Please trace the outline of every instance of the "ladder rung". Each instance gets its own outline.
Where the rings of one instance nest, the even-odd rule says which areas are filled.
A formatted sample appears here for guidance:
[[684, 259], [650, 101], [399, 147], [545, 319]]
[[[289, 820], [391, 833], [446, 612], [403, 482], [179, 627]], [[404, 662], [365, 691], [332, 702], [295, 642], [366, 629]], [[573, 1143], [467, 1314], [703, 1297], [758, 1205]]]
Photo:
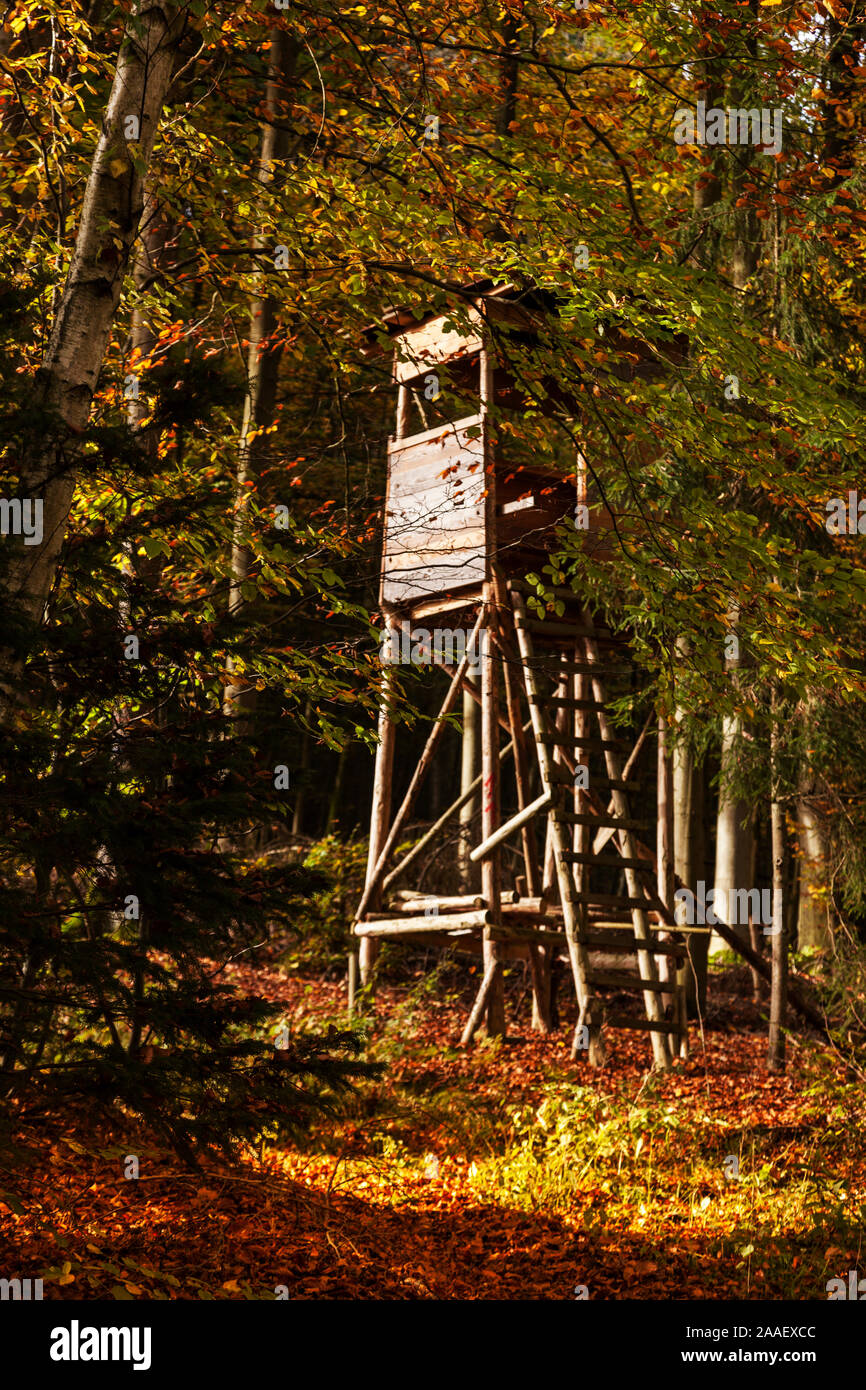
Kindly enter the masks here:
[[559, 856], [562, 861], [567, 863], [587, 865], [591, 867], [621, 869], [630, 868], [641, 871], [650, 870], [655, 873], [657, 867], [653, 861], [644, 859], [612, 857], [597, 857], [590, 852], [562, 851]]
[[588, 983], [599, 987], [632, 989], [660, 993], [671, 993], [675, 988], [675, 982], [648, 981], [624, 971], [598, 972], [590, 971], [587, 976]]
[[655, 940], [643, 941], [631, 934], [617, 933], [623, 939], [612, 941], [599, 934], [590, 932], [580, 934], [580, 941], [589, 948], [619, 953], [635, 954], [639, 950], [645, 950], [651, 954], [659, 954], [686, 959], [686, 948], [680, 944]]
[[571, 903], [590, 906], [595, 905], [606, 907], [629, 909], [638, 908], [648, 911], [657, 911], [658, 909], [651, 901], [645, 898], [629, 897], [596, 893], [575, 894], [569, 899]]
[[560, 639], [564, 637], [575, 639], [590, 639], [602, 645], [610, 645], [623, 640], [606, 633], [601, 633], [589, 628], [566, 622], [525, 619], [515, 614], [515, 627], [541, 638]]
[[577, 737], [573, 734], [541, 734], [535, 736], [535, 743], [554, 745], [574, 749], [574, 747], [604, 749], [615, 749], [622, 750], [625, 746], [622, 740], [605, 740], [594, 737]]
[[[585, 792], [615, 790], [626, 792], [639, 792], [642, 784], [637, 781], [612, 780], [592, 777], [589, 785], [585, 788], [576, 788]], [[553, 772], [559, 775], [554, 775], [551, 780], [554, 784], [574, 788], [574, 775], [563, 769], [561, 764], [554, 764]]]
[[599, 828], [611, 828], [619, 830], [634, 830], [644, 828], [646, 823], [642, 821], [629, 818], [619, 818], [612, 816], [601, 816], [562, 810], [554, 810], [553, 815], [555, 820], [560, 823]]
[[680, 1025], [674, 1022], [658, 1021], [643, 1019], [636, 1019], [626, 1015], [610, 1015], [604, 1020], [607, 1026], [612, 1027], [678, 1034], [682, 1031]]
[[567, 696], [547, 696], [540, 694], [530, 696], [530, 704], [548, 707], [571, 709], [575, 711], [583, 711], [596, 712], [604, 709], [604, 705], [594, 700], [586, 701], [577, 700]]
[[551, 655], [545, 660], [536, 655], [525, 664], [537, 674], [554, 679], [559, 675], [593, 675], [597, 677], [625, 674], [629, 674], [630, 669], [622, 665], [615, 666], [605, 666], [598, 664], [556, 661]]
[[489, 927], [486, 934], [489, 939], [507, 943], [511, 941], [517, 943], [529, 942], [545, 945], [551, 945], [558, 948], [567, 944], [567, 937], [562, 929], [552, 930], [545, 930], [519, 925], [507, 925], [500, 927]]

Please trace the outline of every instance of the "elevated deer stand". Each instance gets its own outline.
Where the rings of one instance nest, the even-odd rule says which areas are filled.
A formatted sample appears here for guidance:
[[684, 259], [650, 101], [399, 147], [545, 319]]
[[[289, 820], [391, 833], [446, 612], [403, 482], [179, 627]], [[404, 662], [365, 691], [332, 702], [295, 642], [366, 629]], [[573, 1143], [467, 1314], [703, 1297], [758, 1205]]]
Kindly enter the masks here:
[[[416, 626], [434, 619], [471, 633], [460, 662], [441, 662], [451, 681], [400, 807], [390, 815], [396, 729], [390, 714], [394, 665], [384, 665], [366, 883], [353, 926], [365, 981], [382, 939], [481, 951], [484, 974], [461, 1040], [467, 1044], [484, 1018], [491, 1034], [505, 1033], [503, 961], [523, 958], [531, 968], [534, 1026], [546, 1032], [551, 1025], [551, 964], [561, 956], [569, 965], [579, 1008], [571, 1055], [586, 1050], [593, 1065], [603, 1061], [603, 1025], [648, 1030], [656, 1068], [667, 1069], [675, 1052], [686, 1055], [685, 944], [673, 927], [672, 902], [670, 762], [660, 739], [656, 851], [643, 845], [629, 807], [630, 777], [648, 729], [629, 752], [613, 734], [605, 706], [606, 682], [628, 661], [627, 645], [597, 624], [570, 590], [555, 590], [559, 614], [548, 617], [524, 575], [543, 565], [557, 528], [589, 519], [583, 542], [605, 555], [611, 521], [603, 509], [588, 506], [583, 461], [572, 455], [571, 478], [531, 460], [518, 465], [497, 425], [517, 399], [513, 379], [496, 361], [493, 346], [505, 336], [531, 343], [542, 308], [509, 289], [468, 293], [463, 311], [419, 321], [395, 313], [385, 322], [396, 341], [394, 373], [398, 386], [396, 434], [389, 443], [381, 602], [394, 653], [406, 651]], [[480, 894], [456, 892], [433, 899], [409, 888], [397, 889], [438, 833], [477, 791], [470, 785], [400, 863], [392, 862], [420, 786], [463, 692], [481, 706], [481, 827], [469, 859], [481, 866]], [[437, 400], [439, 379], [447, 374], [473, 412], [430, 425], [424, 402]], [[599, 991], [640, 995], [644, 1014], [608, 1012]], [[521, 844], [522, 872], [503, 888], [501, 850], [511, 838]], [[479, 681], [468, 679], [469, 664], [477, 652]], [[511, 771], [505, 797], [500, 782], [506, 767]]]

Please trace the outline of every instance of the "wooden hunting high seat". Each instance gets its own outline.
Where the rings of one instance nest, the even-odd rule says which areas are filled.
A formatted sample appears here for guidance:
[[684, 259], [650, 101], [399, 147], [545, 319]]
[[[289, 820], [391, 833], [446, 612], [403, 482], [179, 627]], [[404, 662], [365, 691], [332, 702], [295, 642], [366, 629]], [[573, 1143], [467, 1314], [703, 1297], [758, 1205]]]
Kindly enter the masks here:
[[[503, 961], [528, 959], [532, 977], [535, 1026], [550, 1027], [550, 972], [555, 956], [567, 959], [579, 1005], [572, 1052], [603, 1060], [603, 1026], [639, 1028], [650, 1034], [655, 1065], [664, 1069], [687, 1045], [684, 993], [685, 944], [672, 930], [672, 869], [657, 870], [657, 852], [644, 844], [628, 798], [638, 789], [633, 770], [648, 729], [630, 752], [617, 736], [606, 711], [606, 686], [629, 668], [627, 642], [601, 625], [570, 589], [549, 593], [556, 611], [539, 602], [526, 574], [539, 570], [560, 536], [588, 507], [589, 525], [580, 538], [599, 558], [612, 553], [610, 519], [589, 495], [580, 451], [566, 434], [546, 452], [511, 428], [508, 413], [526, 408], [526, 392], [503, 363], [502, 341], [525, 350], [550, 306], [540, 295], [487, 285], [467, 288], [454, 312], [419, 319], [394, 310], [384, 323], [395, 344], [393, 375], [398, 388], [396, 433], [389, 442], [380, 597], [392, 654], [407, 652], [419, 630], [447, 620], [449, 632], [467, 631], [466, 648], [440, 661], [451, 681], [402, 803], [392, 818], [390, 801], [397, 729], [390, 713], [395, 667], [384, 662], [367, 879], [353, 926], [365, 978], [381, 939], [450, 946], [483, 955], [483, 979], [462, 1037], [467, 1043], [485, 1014], [490, 1032], [504, 1032]], [[477, 780], [398, 864], [395, 849], [456, 702], [465, 691], [481, 708], [481, 769]], [[482, 868], [480, 895], [457, 882], [453, 894], [432, 898], [401, 884], [443, 825], [480, 789], [481, 834], [469, 857]], [[501, 847], [512, 838], [521, 845], [523, 873], [504, 886]], [[629, 993], [641, 997], [642, 1014], [623, 1011], [615, 1001]], [[513, 769], [513, 790], [503, 799], [501, 781], [504, 768]], [[373, 353], [383, 330], [378, 326], [367, 335]], [[478, 682], [468, 674], [477, 657]]]

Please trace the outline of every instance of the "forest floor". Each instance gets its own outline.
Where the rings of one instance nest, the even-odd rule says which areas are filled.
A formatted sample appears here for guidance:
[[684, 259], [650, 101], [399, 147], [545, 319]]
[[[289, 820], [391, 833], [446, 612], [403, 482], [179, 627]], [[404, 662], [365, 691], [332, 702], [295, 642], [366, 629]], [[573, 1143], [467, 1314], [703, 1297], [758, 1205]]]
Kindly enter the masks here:
[[[827, 1298], [827, 1281], [862, 1265], [861, 1235], [866, 1208], [866, 1114], [862, 1088], [816, 1040], [791, 1038], [786, 1075], [767, 1074], [764, 1009], [752, 1003], [746, 970], [713, 971], [708, 1018], [691, 1032], [692, 1057], [667, 1076], [652, 1075], [647, 1036], [615, 1029], [608, 1034], [610, 1061], [598, 1072], [569, 1062], [569, 1027], [546, 1039], [530, 1032], [527, 999], [513, 998], [509, 1039], [457, 1048], [468, 995], [438, 991], [421, 972], [414, 987], [382, 986], [368, 1028], [366, 1055], [386, 1064], [381, 1076], [363, 1082], [340, 1119], [317, 1122], [311, 1138], [294, 1149], [268, 1144], [234, 1164], [208, 1163], [195, 1175], [146, 1135], [119, 1137], [85, 1114], [43, 1129], [24, 1168], [0, 1170], [0, 1244], [3, 1269], [44, 1280], [46, 1298], [539, 1299]], [[292, 1027], [345, 1026], [345, 984], [279, 968], [232, 965], [229, 976], [283, 1004]], [[124, 1179], [129, 1154], [139, 1157], [139, 1179]]]

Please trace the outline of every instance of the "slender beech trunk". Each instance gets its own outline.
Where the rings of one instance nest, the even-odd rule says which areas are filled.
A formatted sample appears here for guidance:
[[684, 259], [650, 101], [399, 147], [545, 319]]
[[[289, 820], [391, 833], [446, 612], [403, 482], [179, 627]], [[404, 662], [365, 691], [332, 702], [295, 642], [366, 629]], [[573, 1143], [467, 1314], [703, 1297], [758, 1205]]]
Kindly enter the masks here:
[[[681, 732], [686, 713], [681, 705], [675, 710], [675, 721], [678, 728], [672, 749], [674, 872], [681, 885], [696, 894], [698, 880], [703, 878], [705, 853], [704, 814], [704, 766], [698, 763], [693, 749]], [[689, 962], [686, 979], [686, 999], [690, 1016], [702, 1015], [706, 1006], [707, 968], [709, 936], [702, 933], [688, 935]], [[677, 651], [681, 661], [687, 659], [689, 652], [688, 638], [682, 637], [677, 641]]]
[[[130, 332], [131, 368], [124, 383], [130, 387], [127, 397], [127, 422], [142, 453], [154, 458], [158, 450], [159, 438], [155, 428], [141, 429], [141, 423], [149, 413], [149, 405], [140, 387], [139, 375], [141, 363], [149, 357], [157, 341], [155, 327], [139, 304], [133, 311]], [[133, 279], [136, 289], [143, 290], [153, 277], [165, 250], [166, 232], [150, 177], [145, 187], [139, 237], [134, 258]], [[139, 961], [133, 973], [132, 985], [135, 1008], [131, 1024], [128, 1050], [131, 1056], [137, 1056], [146, 1022], [145, 1008], [145, 978], [143, 964]], [[146, 581], [155, 589], [165, 559], [161, 555], [141, 559], [132, 554], [133, 547], [125, 540], [124, 545], [131, 569], [138, 565], [145, 567]], [[127, 593], [123, 591], [118, 606], [118, 616], [122, 635], [131, 629], [132, 619]], [[166, 702], [160, 702], [151, 714], [157, 726], [168, 721], [170, 711]], [[148, 918], [145, 910], [138, 923], [139, 940], [143, 947], [148, 941]], [[123, 765], [123, 740], [119, 735], [116, 746], [118, 768]], [[117, 930], [123, 926], [123, 914], [117, 913], [114, 919]], [[126, 711], [118, 714], [119, 723], [126, 723]]]
[[[275, 341], [278, 324], [278, 300], [263, 293], [251, 298], [248, 334], [247, 388], [238, 457], [228, 612], [238, 618], [246, 602], [242, 590], [252, 571], [253, 563], [247, 508], [264, 458], [270, 446], [264, 431], [273, 425], [282, 347]], [[290, 133], [283, 109], [294, 77], [298, 44], [282, 27], [271, 29], [269, 65], [264, 105], [265, 111], [258, 175], [259, 184], [269, 185], [276, 175], [275, 164], [287, 158]], [[255, 688], [247, 683], [233, 682], [224, 688], [224, 713], [240, 720], [245, 727], [255, 706]], [[273, 247], [265, 238], [257, 237], [254, 245], [262, 251]], [[226, 666], [231, 673], [233, 665], [230, 659]]]
[[[725, 716], [722, 724], [715, 874], [715, 913], [744, 938], [748, 940], [749, 924], [731, 922], [730, 895], [734, 889], [750, 888], [751, 844], [753, 834], [751, 823], [743, 825], [749, 809], [729, 788], [736, 773], [743, 733], [743, 724], [740, 716]], [[759, 256], [757, 224], [754, 214], [746, 210], [734, 208], [734, 235], [731, 259], [731, 278], [736, 289], [742, 291], [757, 267]], [[746, 176], [745, 166], [736, 162], [731, 182], [731, 200], [736, 201]], [[726, 658], [726, 673], [736, 683], [740, 660], [738, 654]], [[737, 613], [735, 607], [732, 611], [731, 633], [737, 638]], [[710, 951], [721, 948], [721, 940], [717, 935], [710, 945]], [[728, 373], [738, 376], [738, 365], [732, 362]]]
[[[722, 726], [719, 797], [716, 824], [716, 848], [714, 882], [715, 892], [714, 910], [716, 915], [744, 939], [748, 940], [748, 923], [733, 922], [733, 890], [751, 887], [749, 876], [751, 861], [751, 823], [743, 824], [748, 814], [748, 806], [731, 792], [730, 783], [741, 755], [742, 721], [737, 717], [724, 717]], [[710, 943], [710, 951], [725, 949], [720, 937], [714, 935]]]
[[[743, 290], [758, 266], [760, 255], [760, 225], [754, 208], [737, 206], [751, 177], [752, 151], [747, 147], [731, 146], [728, 153], [732, 159], [732, 174], [730, 184], [731, 215], [733, 226], [733, 243], [731, 255], [731, 279], [736, 289]], [[735, 108], [752, 104], [743, 100], [741, 75], [735, 71], [729, 86], [728, 105]], [[749, 38], [746, 43], [757, 63], [757, 45]], [[756, 18], [757, 0], [749, 0], [752, 17]]]
[[348, 745], [344, 743], [339, 752], [326, 818], [324, 832], [326, 836], [340, 827], [340, 816], [343, 800], [343, 787], [348, 751]]
[[[749, 808], [730, 792], [730, 783], [735, 773], [743, 735], [743, 724], [739, 715], [723, 719], [720, 758], [720, 784], [718, 810], [715, 886], [716, 898], [715, 911], [720, 917], [719, 899], [728, 915], [723, 919], [747, 940], [749, 928], [748, 923], [732, 923], [729, 894], [735, 888], [750, 888], [751, 848], [753, 833], [751, 823], [743, 824]], [[742, 292], [757, 268], [760, 256], [758, 221], [753, 211], [736, 206], [749, 175], [748, 158], [737, 146], [730, 151], [734, 159], [731, 186], [733, 237], [730, 274], [735, 289]], [[735, 73], [729, 88], [730, 105], [739, 106], [739, 76]], [[735, 683], [741, 660], [738, 655], [726, 659], [726, 669]], [[731, 632], [737, 636], [737, 612], [733, 609]], [[730, 362], [728, 372], [738, 378], [738, 363]], [[756, 10], [756, 0], [751, 0], [750, 9]]]
[[773, 873], [773, 908], [772, 975], [768, 1048], [768, 1068], [772, 1073], [785, 1071], [788, 964], [785, 901], [785, 830], [784, 811], [780, 799], [780, 780], [778, 750], [780, 737], [778, 727], [774, 724], [772, 736], [771, 771], [772, 780], [771, 829]]
[[304, 712], [304, 726], [301, 737], [301, 753], [298, 783], [292, 822], [292, 836], [298, 836], [302, 834], [309, 770], [311, 747], [312, 740], [308, 725], [312, 717], [312, 701], [307, 701]]
[[[673, 769], [668, 726], [664, 717], [659, 715], [657, 723], [658, 746], [657, 751], [657, 894], [668, 909], [673, 911], [674, 901], [674, 819], [673, 796]], [[677, 973], [669, 958], [662, 956], [658, 962], [659, 979], [664, 982], [674, 981]], [[664, 994], [661, 999], [666, 1010], [674, 1003], [673, 995]], [[660, 933], [661, 939], [670, 940], [670, 933]]]
[[803, 769], [796, 809], [799, 858], [799, 880], [798, 949], [831, 950], [833, 940], [827, 897], [818, 895], [827, 887], [827, 844], [822, 820], [814, 806], [812, 777], [808, 769]]
[[[139, 387], [138, 377], [143, 363], [148, 359], [157, 341], [156, 328], [139, 303], [132, 313], [129, 342], [131, 362], [129, 374], [136, 384], [127, 394], [127, 421], [131, 430], [137, 433], [139, 447], [148, 454], [156, 455], [159, 439], [153, 430], [140, 431], [141, 422], [150, 414], [150, 405]], [[133, 282], [137, 291], [142, 292], [158, 277], [164, 258], [169, 229], [163, 219], [153, 179], [149, 176], [145, 183], [140, 226], [133, 266]]]
[[[43, 501], [43, 539], [40, 546], [24, 546], [20, 539], [10, 537], [10, 563], [4, 581], [7, 597], [26, 621], [39, 623], [53, 581], [75, 489], [79, 438], [85, 429], [141, 217], [145, 178], [187, 18], [186, 6], [140, 0], [127, 23], [99, 139], [85, 189], [80, 221], [68, 272], [35, 389], [46, 423], [21, 465], [19, 494]], [[11, 701], [21, 656], [8, 650], [0, 652], [0, 710]], [[138, 122], [137, 139], [126, 138], [132, 116]]]

